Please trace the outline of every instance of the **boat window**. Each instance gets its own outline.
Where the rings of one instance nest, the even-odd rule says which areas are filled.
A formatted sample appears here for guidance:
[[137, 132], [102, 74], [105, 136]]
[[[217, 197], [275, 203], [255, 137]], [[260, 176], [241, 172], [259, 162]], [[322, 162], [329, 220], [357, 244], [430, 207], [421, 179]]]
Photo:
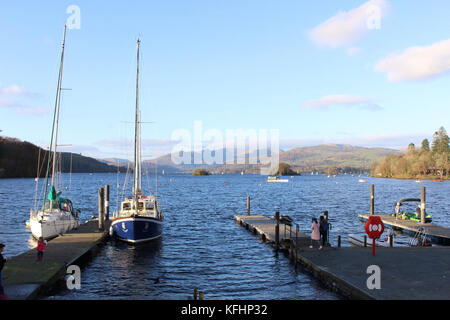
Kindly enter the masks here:
[[153, 208], [153, 203], [151, 202], [147, 202], [146, 205], [146, 209], [148, 210], [152, 210]]
[[130, 210], [130, 203], [124, 203], [123, 206], [123, 210]]
[[138, 202], [138, 209], [143, 209], [144, 207], [144, 203], [142, 202]]

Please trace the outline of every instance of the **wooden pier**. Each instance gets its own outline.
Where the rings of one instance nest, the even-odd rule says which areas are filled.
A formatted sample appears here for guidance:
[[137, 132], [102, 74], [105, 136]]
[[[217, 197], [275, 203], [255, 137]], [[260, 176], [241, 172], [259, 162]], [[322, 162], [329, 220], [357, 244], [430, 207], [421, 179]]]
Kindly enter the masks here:
[[3, 272], [3, 280], [4, 290], [9, 300], [23, 300], [36, 299], [45, 294], [59, 281], [65, 278], [67, 268], [71, 265], [80, 263], [82, 259], [89, 259], [104, 243], [109, 235], [108, 233], [110, 222], [105, 221], [105, 230], [99, 231], [98, 224], [98, 220], [93, 220], [81, 225], [78, 229], [65, 234], [49, 241], [41, 262], [37, 262], [37, 250], [33, 249], [14, 257], [6, 263]]
[[[440, 226], [429, 223], [423, 224], [419, 222], [407, 220], [397, 219], [395, 217], [388, 215], [381, 215], [377, 214], [382, 220], [385, 226], [389, 226], [395, 229], [399, 229], [406, 233], [413, 235], [417, 233], [422, 229], [429, 238], [431, 239], [432, 243], [449, 246], [450, 244], [450, 229]], [[370, 214], [359, 214], [359, 219], [366, 221], [370, 216]]]
[[404, 220], [390, 215], [380, 214], [375, 214], [374, 201], [375, 194], [374, 193], [374, 185], [372, 184], [370, 189], [371, 195], [370, 214], [358, 214], [359, 218], [364, 221], [369, 219], [372, 214], [380, 217], [385, 225], [389, 226], [395, 229], [401, 230], [406, 233], [414, 236], [420, 232], [420, 231], [425, 233], [426, 237], [430, 239], [432, 243], [441, 245], [450, 246], [450, 228], [439, 226], [429, 223], [425, 223], [426, 209], [426, 188], [421, 186], [421, 192], [420, 205], [420, 221]]
[[[310, 241], [309, 236], [302, 232], [289, 231], [289, 226], [273, 218], [262, 216], [235, 216], [236, 222], [240, 225], [259, 237], [268, 244], [276, 248], [289, 252], [289, 257], [305, 271], [312, 275], [333, 291], [348, 299], [413, 300], [450, 300], [450, 270], [448, 266], [450, 262], [450, 248], [427, 248], [423, 247], [411, 248], [378, 248], [375, 257], [373, 257], [371, 248], [344, 247], [340, 248], [327, 247], [322, 250], [317, 248], [309, 249]], [[367, 269], [373, 265], [378, 266], [381, 271], [380, 277], [381, 289], [368, 289], [368, 279], [371, 275]]]
[[6, 263], [2, 272], [4, 290], [9, 300], [26, 300], [37, 299], [51, 291], [67, 274], [67, 268], [72, 265], [76, 265], [80, 267], [84, 260], [88, 260], [96, 253], [109, 237], [109, 230], [111, 222], [105, 212], [109, 213], [108, 203], [105, 200], [105, 190], [106, 188], [106, 199], [109, 199], [109, 186], [104, 189], [99, 187], [98, 194], [98, 219], [87, 221], [76, 229], [55, 238], [48, 242], [43, 258], [41, 262], [37, 262], [37, 249], [31, 249], [19, 255], [14, 257]]

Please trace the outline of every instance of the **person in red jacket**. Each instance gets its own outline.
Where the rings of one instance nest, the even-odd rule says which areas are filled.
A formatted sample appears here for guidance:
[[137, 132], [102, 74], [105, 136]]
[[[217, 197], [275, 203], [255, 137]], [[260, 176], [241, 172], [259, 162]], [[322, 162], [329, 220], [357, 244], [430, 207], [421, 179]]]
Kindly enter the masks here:
[[37, 261], [41, 262], [42, 260], [45, 249], [46, 249], [47, 241], [44, 241], [43, 237], [40, 237], [37, 244]]

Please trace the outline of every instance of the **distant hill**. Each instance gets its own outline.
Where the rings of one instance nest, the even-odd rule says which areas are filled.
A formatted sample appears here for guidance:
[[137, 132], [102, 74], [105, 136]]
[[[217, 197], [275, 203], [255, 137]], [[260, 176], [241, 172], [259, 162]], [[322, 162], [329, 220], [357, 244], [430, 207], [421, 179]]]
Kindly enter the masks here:
[[328, 144], [319, 146], [296, 148], [280, 153], [280, 162], [285, 162], [294, 167], [315, 170], [322, 170], [330, 167], [364, 169], [369, 170], [373, 161], [379, 161], [387, 156], [391, 154], [401, 154], [398, 150], [383, 148], [369, 148], [338, 144]]
[[[46, 164], [48, 160], [48, 151], [42, 149], [28, 142], [23, 142], [17, 139], [4, 137], [0, 137], [0, 178], [18, 178], [37, 177], [38, 158], [40, 155], [40, 177], [45, 176], [46, 170]], [[117, 168], [108, 165], [92, 158], [82, 156], [78, 154], [65, 153], [61, 153], [61, 172], [83, 173], [104, 172], [116, 172]]]
[[[295, 171], [302, 172], [306, 172], [317, 171], [324, 172], [331, 167], [339, 168], [345, 171], [360, 170], [370, 170], [372, 162], [380, 160], [391, 154], [401, 154], [398, 150], [383, 148], [369, 148], [338, 144], [329, 144], [317, 146], [296, 148], [285, 151], [280, 151], [280, 163], [288, 163]], [[197, 169], [203, 168], [216, 173], [239, 173], [244, 170], [247, 173], [259, 173], [259, 165], [249, 165], [249, 159], [254, 160], [257, 151], [245, 154], [246, 164], [208, 165], [199, 165], [185, 164], [177, 165], [172, 162], [170, 154], [145, 162], [153, 166], [157, 163], [158, 168], [166, 168], [166, 172], [178, 172], [191, 173]], [[194, 153], [190, 152], [190, 155], [193, 160]], [[235, 160], [238, 158], [235, 154]]]

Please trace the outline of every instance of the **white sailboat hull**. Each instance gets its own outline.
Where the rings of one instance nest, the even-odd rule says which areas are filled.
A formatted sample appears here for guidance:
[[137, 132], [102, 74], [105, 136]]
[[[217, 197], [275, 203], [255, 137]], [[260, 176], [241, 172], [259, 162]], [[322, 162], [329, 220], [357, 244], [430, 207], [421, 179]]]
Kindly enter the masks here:
[[66, 233], [79, 227], [80, 223], [79, 219], [75, 218], [71, 213], [58, 210], [58, 211], [47, 212], [43, 213], [42, 211], [30, 215], [30, 227], [33, 237], [38, 238], [42, 237], [45, 239], [50, 239], [62, 234]]

